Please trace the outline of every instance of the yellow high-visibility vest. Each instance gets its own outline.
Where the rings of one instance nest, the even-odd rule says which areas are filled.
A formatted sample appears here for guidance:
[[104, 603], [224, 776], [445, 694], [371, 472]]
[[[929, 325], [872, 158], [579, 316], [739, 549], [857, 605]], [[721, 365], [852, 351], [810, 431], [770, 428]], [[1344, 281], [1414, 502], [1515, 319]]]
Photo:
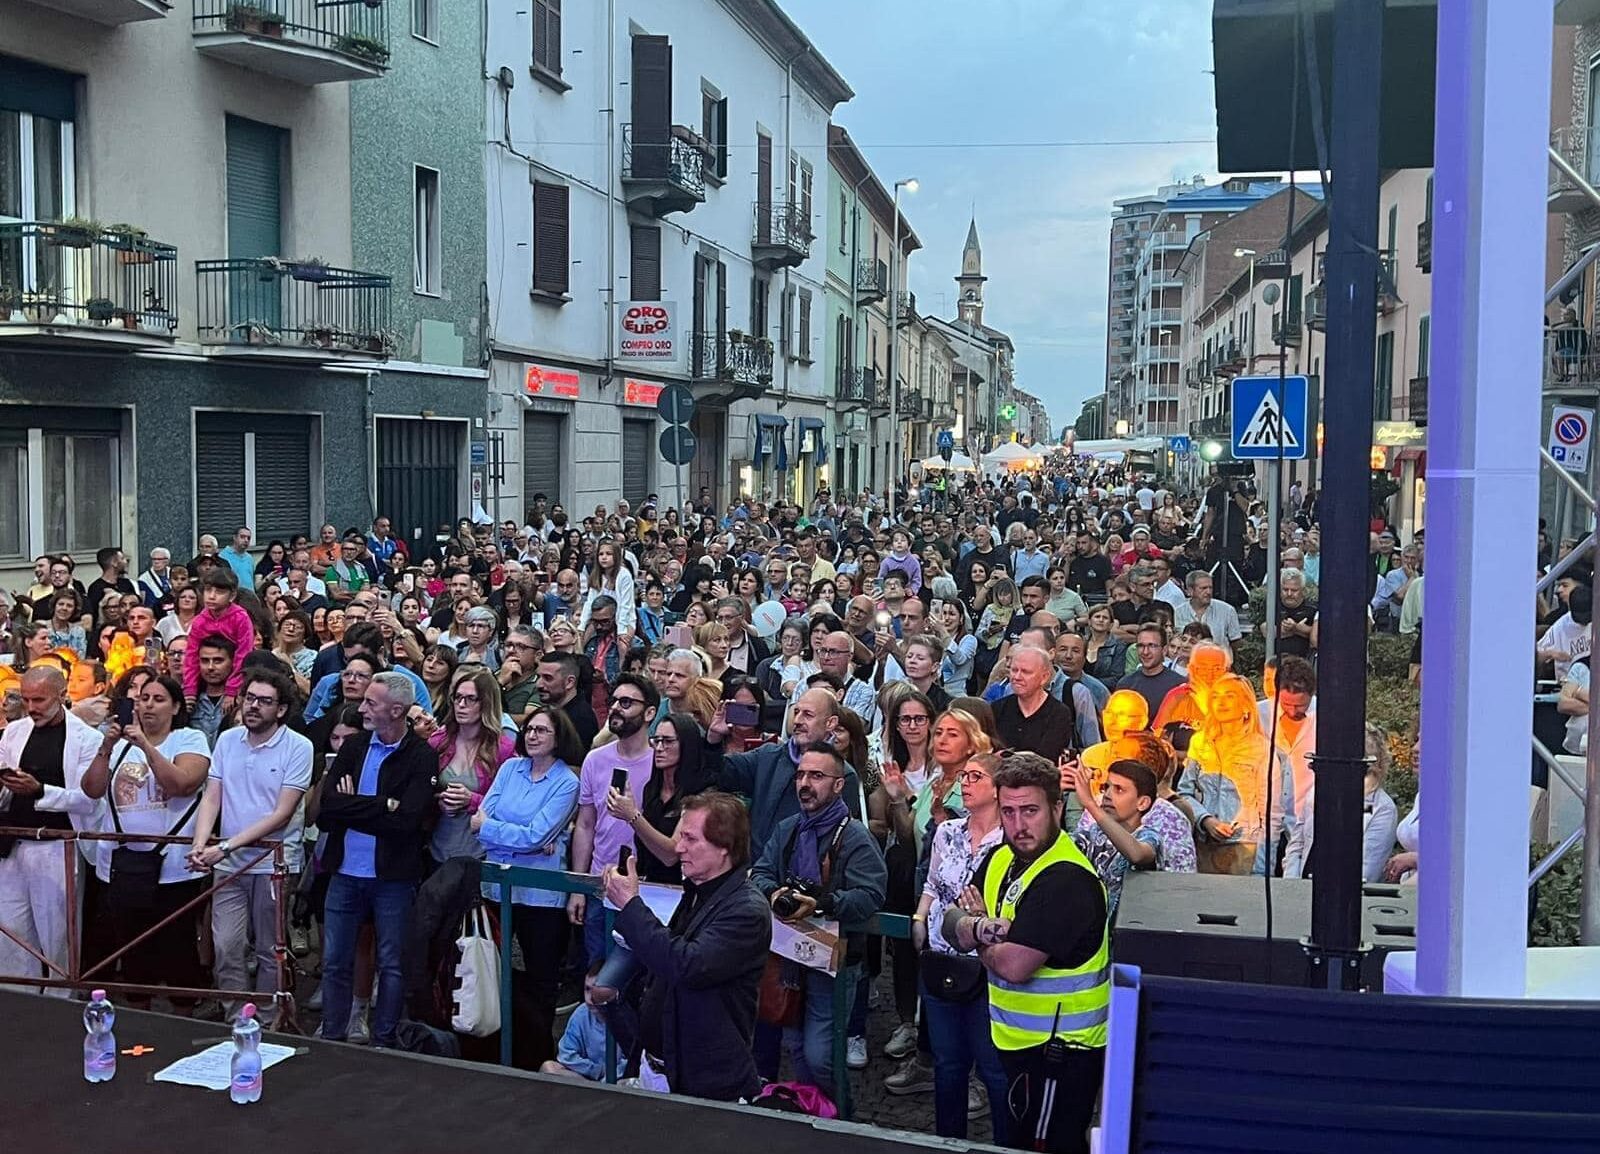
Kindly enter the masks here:
[[[992, 1037], [997, 1049], [1015, 1051], [1042, 1045], [1054, 1035], [1079, 1046], [1101, 1048], [1106, 1045], [1110, 994], [1108, 930], [1102, 925], [1099, 949], [1085, 964], [1071, 968], [1042, 967], [1023, 983], [1010, 983], [990, 971], [988, 977], [989, 1009]], [[1001, 893], [1015, 856], [1008, 844], [997, 848], [988, 864], [984, 881], [985, 908], [994, 916], [1011, 919], [1027, 887], [1045, 868], [1065, 861], [1085, 870], [1104, 888], [1099, 876], [1064, 830], [1053, 844]]]

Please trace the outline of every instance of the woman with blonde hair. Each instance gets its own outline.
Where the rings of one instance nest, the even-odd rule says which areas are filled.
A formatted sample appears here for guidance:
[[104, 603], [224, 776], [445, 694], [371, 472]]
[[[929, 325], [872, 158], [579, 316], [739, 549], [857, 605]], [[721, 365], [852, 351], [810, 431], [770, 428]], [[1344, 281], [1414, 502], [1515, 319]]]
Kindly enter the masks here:
[[443, 723], [428, 743], [439, 754], [438, 803], [440, 814], [430, 840], [430, 852], [435, 862], [442, 863], [456, 856], [484, 856], [482, 847], [470, 820], [481, 804], [502, 764], [515, 753], [515, 739], [502, 733], [500, 725], [502, 706], [499, 684], [493, 674], [481, 668], [454, 676]]
[[1193, 818], [1200, 872], [1236, 874], [1263, 873], [1266, 867], [1266, 802], [1270, 782], [1280, 782], [1285, 796], [1278, 801], [1288, 813], [1292, 776], [1271, 765], [1274, 754], [1261, 724], [1253, 687], [1241, 676], [1226, 673], [1213, 684], [1205, 720], [1190, 742], [1187, 766], [1176, 791]]
[[733, 670], [728, 661], [731, 646], [728, 631], [720, 622], [712, 621], [698, 627], [694, 632], [695, 646], [705, 659], [709, 677], [722, 681], [730, 671], [737, 675], [741, 671]]

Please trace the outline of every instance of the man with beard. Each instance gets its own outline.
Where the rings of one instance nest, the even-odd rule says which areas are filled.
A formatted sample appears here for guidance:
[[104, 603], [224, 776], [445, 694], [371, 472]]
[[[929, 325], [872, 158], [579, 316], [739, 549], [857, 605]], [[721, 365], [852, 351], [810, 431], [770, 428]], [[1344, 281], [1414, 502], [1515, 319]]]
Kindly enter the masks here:
[[[848, 767], [832, 743], [820, 742], [803, 747], [793, 777], [799, 812], [779, 822], [751, 873], [751, 882], [769, 899], [775, 916], [791, 925], [815, 914], [846, 925], [862, 923], [881, 907], [886, 891], [887, 867], [876, 841], [864, 823], [853, 819], [843, 793], [853, 788]], [[834, 1017], [834, 982], [844, 982], [846, 1020], [865, 946], [865, 934], [848, 933], [844, 964], [837, 977], [786, 960], [786, 977], [800, 985], [805, 997], [801, 1024], [784, 1028], [784, 1042], [797, 1078], [834, 1095], [832, 1064]]]
[[[188, 865], [198, 873], [212, 870], [245, 875], [216, 890], [212, 897], [211, 928], [215, 952], [214, 977], [219, 989], [238, 991], [250, 988], [246, 956], [253, 936], [259, 984], [272, 984], [277, 966], [274, 951], [280, 915], [274, 894], [273, 853], [248, 848], [263, 840], [282, 840], [286, 868], [293, 877], [301, 868], [303, 810], [301, 802], [311, 783], [313, 747], [308, 739], [288, 729], [284, 723], [295, 705], [293, 685], [285, 674], [259, 670], [245, 682], [240, 699], [242, 725], [221, 732], [214, 747], [205, 793], [196, 816]], [[220, 819], [221, 842], [207, 844]]]
[[[943, 936], [963, 952], [975, 951], [988, 976], [990, 1032], [1006, 1073], [1011, 1120], [1008, 1129], [1018, 1148], [1065, 1152], [1088, 1151], [1087, 1130], [1100, 1087], [1106, 1046], [1110, 988], [1106, 890], [1097, 873], [1060, 824], [1060, 772], [1054, 764], [1030, 752], [1008, 757], [995, 775], [1004, 840], [979, 866], [971, 882], [945, 914]], [[1045, 1057], [1051, 1040], [1064, 1041], [1064, 1055]]]
[[[660, 699], [654, 684], [640, 674], [620, 674], [612, 691], [606, 723], [616, 740], [587, 754], [580, 775], [579, 805], [572, 842], [572, 867], [575, 872], [600, 874], [606, 868], [616, 866], [622, 846], [636, 850], [632, 826], [609, 810], [605, 802], [612, 789], [624, 784], [636, 808], [643, 810], [645, 787], [652, 777], [653, 759], [647, 724]], [[585, 953], [590, 964], [605, 954], [604, 917], [598, 899], [575, 893], [567, 903], [571, 921], [584, 927]]]

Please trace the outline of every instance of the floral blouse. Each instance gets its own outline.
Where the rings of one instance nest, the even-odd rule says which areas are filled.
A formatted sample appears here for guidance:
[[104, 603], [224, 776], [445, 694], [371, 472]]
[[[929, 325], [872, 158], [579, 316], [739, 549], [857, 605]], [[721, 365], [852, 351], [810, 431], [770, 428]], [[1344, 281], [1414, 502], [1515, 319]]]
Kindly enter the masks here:
[[929, 948], [946, 953], [958, 953], [943, 937], [941, 927], [946, 910], [955, 904], [960, 893], [971, 880], [980, 864], [1003, 839], [1003, 830], [998, 822], [974, 850], [968, 832], [968, 818], [962, 817], [949, 819], [935, 827], [930, 864], [923, 894], [932, 898], [927, 924]]

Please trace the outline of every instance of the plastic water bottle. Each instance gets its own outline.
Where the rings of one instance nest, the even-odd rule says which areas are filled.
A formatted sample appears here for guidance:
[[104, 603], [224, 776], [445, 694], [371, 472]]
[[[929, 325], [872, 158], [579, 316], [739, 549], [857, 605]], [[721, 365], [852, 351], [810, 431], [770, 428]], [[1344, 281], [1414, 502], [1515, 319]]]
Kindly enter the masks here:
[[241, 1104], [254, 1103], [260, 1099], [262, 1086], [262, 1065], [259, 1047], [261, 1028], [256, 1018], [256, 1006], [246, 1003], [233, 1027], [234, 1052], [231, 1059], [230, 1094], [233, 1102]]
[[113, 1031], [115, 1016], [114, 1008], [107, 998], [105, 990], [95, 990], [84, 1010], [83, 1018], [86, 1031], [84, 1046], [84, 1074], [86, 1081], [93, 1083], [108, 1082], [114, 1078], [116, 1070], [117, 1047]]

